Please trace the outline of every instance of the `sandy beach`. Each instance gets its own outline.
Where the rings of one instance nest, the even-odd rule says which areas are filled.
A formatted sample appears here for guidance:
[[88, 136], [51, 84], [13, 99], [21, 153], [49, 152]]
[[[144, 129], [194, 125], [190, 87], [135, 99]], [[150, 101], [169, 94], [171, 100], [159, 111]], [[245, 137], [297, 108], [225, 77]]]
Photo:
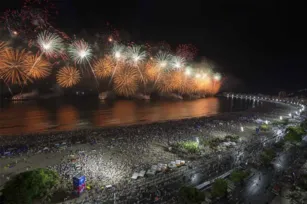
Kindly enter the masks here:
[[[223, 138], [227, 135], [238, 135], [244, 143], [254, 139], [253, 134], [257, 125], [254, 120], [259, 119], [274, 121], [278, 119], [280, 115], [285, 116], [290, 112], [297, 110], [297, 106], [279, 103], [270, 103], [263, 106], [256, 107], [243, 112], [236, 112], [217, 115], [212, 117], [196, 118], [150, 124], [135, 125], [122, 127], [78, 130], [66, 132], [53, 132], [40, 134], [36, 134], [12, 136], [0, 136], [2, 157], [0, 161], [1, 172], [0, 185], [1, 186], [14, 175], [24, 171], [41, 167], [55, 169], [62, 177], [62, 188], [71, 192], [72, 186], [72, 178], [76, 173], [81, 172], [86, 176], [88, 184], [97, 189], [107, 185], [114, 185], [119, 189], [128, 188], [133, 172], [137, 172], [148, 169], [153, 165], [160, 163], [168, 163], [179, 159], [192, 163], [197, 161], [189, 161], [188, 157], [168, 150], [169, 145], [177, 143], [178, 141], [193, 140], [197, 137], [202, 141], [215, 137], [219, 137]], [[244, 128], [244, 133], [239, 129], [242, 125]], [[212, 154], [208, 150], [207, 155]]]

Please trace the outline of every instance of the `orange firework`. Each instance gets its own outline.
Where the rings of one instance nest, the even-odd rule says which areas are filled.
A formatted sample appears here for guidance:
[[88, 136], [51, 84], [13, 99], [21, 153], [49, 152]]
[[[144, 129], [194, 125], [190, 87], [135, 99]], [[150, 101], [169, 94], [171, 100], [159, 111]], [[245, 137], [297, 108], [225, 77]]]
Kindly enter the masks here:
[[94, 71], [97, 77], [101, 78], [101, 79], [109, 77], [112, 75], [112, 72], [115, 67], [115, 63], [112, 58], [111, 56], [107, 55], [97, 61], [94, 65]]
[[183, 73], [180, 71], [175, 71], [168, 73], [163, 76], [162, 76], [160, 81], [157, 85], [158, 90], [164, 93], [170, 93], [176, 91], [180, 91], [183, 81]]
[[56, 76], [57, 82], [60, 86], [66, 88], [71, 87], [77, 84], [80, 80], [81, 76], [79, 70], [78, 70], [74, 67], [62, 67], [58, 72]]
[[50, 75], [51, 71], [51, 64], [45, 59], [41, 56], [33, 55], [29, 55], [26, 59], [25, 63], [25, 67], [27, 71], [27, 73], [31, 78], [38, 79], [44, 78]]
[[182, 88], [182, 92], [180, 93], [184, 94], [188, 94], [197, 92], [198, 87], [197, 80], [196, 82], [195, 78], [189, 77], [187, 78], [185, 78], [184, 81]]
[[31, 78], [27, 75], [27, 71], [25, 67], [26, 57], [27, 59], [28, 55], [25, 51], [26, 50], [15, 50], [11, 48], [7, 48], [1, 53], [0, 72], [0, 78], [1, 78], [6, 82], [4, 83], [19, 84], [17, 85], [27, 84], [28, 82], [32, 82]]
[[146, 82], [149, 81], [153, 82], [156, 81], [159, 75], [159, 68], [158, 70], [154, 62], [150, 61], [148, 61], [145, 66], [143, 70], [144, 74], [143, 72], [144, 78]]
[[1, 41], [0, 42], [0, 54], [7, 48], [8, 44], [7, 42]]
[[209, 92], [210, 89], [212, 84], [212, 79], [211, 81], [210, 77], [204, 77], [206, 78], [202, 79], [203, 87], [201, 91], [204, 92]]
[[158, 84], [157, 82], [157, 88], [160, 92], [165, 93], [171, 93], [173, 91], [172, 86], [171, 87], [169, 81], [171, 77], [169, 74], [164, 74], [166, 75], [162, 76], [159, 82]]
[[221, 87], [221, 81], [219, 80], [214, 80], [213, 78], [212, 83], [212, 88], [210, 92], [211, 95], [214, 95], [218, 93]]
[[127, 97], [131, 96], [135, 94], [138, 88], [139, 75], [138, 70], [133, 67], [127, 66], [126, 66], [116, 73], [114, 77], [114, 89], [117, 94]]

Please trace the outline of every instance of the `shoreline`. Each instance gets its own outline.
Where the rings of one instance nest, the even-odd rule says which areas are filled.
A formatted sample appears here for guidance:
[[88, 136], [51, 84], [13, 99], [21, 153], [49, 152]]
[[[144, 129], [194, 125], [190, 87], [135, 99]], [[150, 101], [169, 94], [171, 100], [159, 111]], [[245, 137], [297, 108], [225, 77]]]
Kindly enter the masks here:
[[[63, 188], [67, 189], [71, 189], [71, 177], [77, 172], [70, 167], [75, 164], [72, 160], [71, 155], [76, 155], [77, 164], [81, 166], [81, 170], [86, 176], [88, 181], [94, 186], [109, 185], [118, 185], [120, 189], [129, 187], [129, 180], [133, 172], [139, 171], [158, 163], [168, 163], [177, 159], [188, 160], [184, 156], [164, 150], [168, 145], [177, 143], [179, 141], [192, 140], [199, 136], [201, 141], [216, 137], [224, 137], [227, 135], [238, 135], [244, 141], [249, 141], [254, 138], [251, 133], [255, 133], [255, 124], [254, 120], [258, 118], [264, 118], [268, 119], [273, 118], [278, 119], [280, 115], [286, 115], [296, 109], [292, 104], [278, 104], [269, 102], [264, 108], [260, 106], [253, 109], [237, 112], [223, 113], [209, 117], [193, 118], [146, 124], [136, 124], [128, 126], [105, 127], [99, 128], [57, 132], [50, 132], [39, 134], [33, 134], [14, 136], [0, 136], [1, 146], [27, 145], [28, 150], [15, 156], [1, 158], [0, 165], [3, 166], [15, 162], [14, 166], [3, 171], [0, 181], [0, 186], [2, 186], [8, 178], [20, 172], [35, 168], [46, 167], [56, 170], [63, 178]], [[240, 132], [240, 126], [244, 126], [244, 132]], [[56, 146], [56, 144], [60, 144], [63, 148]]]

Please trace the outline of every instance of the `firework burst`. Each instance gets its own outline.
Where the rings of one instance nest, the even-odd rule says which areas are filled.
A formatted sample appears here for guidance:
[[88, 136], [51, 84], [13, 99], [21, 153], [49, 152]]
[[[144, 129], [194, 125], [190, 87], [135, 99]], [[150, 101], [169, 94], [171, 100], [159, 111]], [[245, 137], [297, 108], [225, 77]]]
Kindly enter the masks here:
[[126, 51], [129, 63], [133, 66], [137, 66], [145, 60], [146, 56], [146, 51], [142, 50], [142, 47], [140, 46], [134, 45], [127, 47], [127, 51]]
[[117, 94], [127, 97], [131, 96], [135, 94], [138, 88], [138, 82], [139, 78], [137, 70], [130, 66], [126, 66], [125, 68], [121, 69], [121, 71], [117, 73], [114, 77], [114, 89]]
[[198, 50], [197, 49], [194, 45], [190, 44], [182, 44], [178, 46], [176, 50], [176, 55], [181, 57], [188, 61], [190, 61], [194, 59], [197, 54]]
[[97, 77], [102, 79], [105, 78], [110, 77], [112, 75], [112, 71], [113, 71], [115, 66], [116, 66], [114, 61], [111, 56], [107, 55], [100, 59], [95, 63], [93, 68], [95, 73]]
[[155, 63], [151, 61], [148, 61], [144, 67], [144, 72], [143, 70], [144, 76], [144, 78], [146, 82], [151, 81], [153, 82], [157, 80], [159, 73], [159, 69], [157, 68]]
[[142, 46], [132, 45], [128, 47], [126, 52], [127, 54], [127, 60], [130, 65], [137, 68], [145, 87], [145, 80], [139, 67], [140, 64], [145, 61], [146, 55], [146, 51], [142, 50]]
[[124, 45], [118, 44], [116, 42], [112, 48], [112, 55], [116, 61], [118, 61], [125, 60], [126, 58], [125, 54], [124, 56], [125, 49], [126, 49]]
[[34, 79], [41, 79], [46, 77], [50, 75], [51, 71], [51, 64], [47, 60], [40, 56], [34, 55], [30, 55], [26, 58], [25, 63], [25, 65], [26, 71], [28, 75], [29, 76]]
[[79, 70], [78, 70], [74, 67], [62, 67], [58, 72], [56, 76], [57, 83], [62, 87], [66, 88], [71, 87], [77, 84], [80, 80], [81, 76]]
[[176, 70], [180, 70], [181, 69], [185, 66], [185, 59], [181, 57], [177, 56], [173, 56], [171, 62], [172, 69]]
[[171, 59], [171, 55], [170, 54], [166, 52], [161, 52], [162, 51], [158, 52], [158, 53], [155, 58], [155, 61], [157, 65], [160, 69], [166, 69], [169, 64]]
[[211, 91], [208, 92], [212, 95], [213, 95], [217, 93], [218, 93], [219, 89], [220, 91], [221, 83], [221, 75], [219, 73], [215, 73], [212, 77], [212, 86]]
[[7, 48], [2, 52], [1, 57], [2, 58], [0, 64], [0, 78], [1, 78], [6, 82], [4, 83], [23, 85], [29, 83], [27, 82], [32, 82], [31, 78], [28, 76], [27, 71], [25, 65], [28, 55], [25, 50], [15, 50], [11, 48]]
[[95, 79], [96, 83], [97, 91], [99, 90], [99, 83], [97, 79], [96, 75], [92, 66], [90, 62], [90, 60], [92, 57], [92, 50], [89, 44], [83, 40], [76, 40], [78, 41], [74, 41], [69, 47], [69, 49], [68, 51], [71, 57], [76, 64], [82, 64], [85, 62], [87, 62], [89, 67], [90, 67], [90, 71], [91, 71]]
[[161, 79], [157, 85], [158, 90], [161, 92], [165, 93], [169, 93], [177, 91], [180, 91], [182, 84], [183, 80], [183, 76], [184, 74], [180, 71], [175, 71], [167, 73], [161, 77]]
[[40, 33], [37, 38], [37, 42], [41, 51], [48, 57], [56, 57], [63, 52], [63, 39], [58, 36], [57, 34], [48, 32], [49, 31], [43, 31], [45, 32]]
[[221, 79], [221, 75], [218, 73], [216, 73], [216, 75], [215, 73], [213, 77], [215, 81], [220, 81]]
[[50, 0], [25, 0], [21, 10], [9, 10], [5, 11], [2, 20], [10, 33], [12, 37], [20, 37], [24, 38], [30, 42], [31, 41], [36, 38], [38, 32], [44, 29], [50, 28], [49, 20], [51, 16], [55, 16], [56, 12], [55, 11], [55, 7]]
[[109, 85], [110, 85], [117, 70], [119, 66], [123, 65], [125, 62], [125, 61], [127, 58], [124, 52], [125, 52], [126, 48], [125, 46], [117, 43], [116, 42], [112, 48], [111, 52], [112, 56], [116, 63], [115, 64], [115, 68], [113, 70], [111, 77], [109, 81]]
[[70, 55], [73, 61], [77, 64], [81, 64], [85, 62], [85, 61], [89, 61], [92, 57], [92, 50], [89, 44], [83, 40], [76, 40], [78, 41], [74, 41], [69, 47], [68, 52]]
[[8, 47], [8, 43], [3, 41], [0, 41], [0, 54]]

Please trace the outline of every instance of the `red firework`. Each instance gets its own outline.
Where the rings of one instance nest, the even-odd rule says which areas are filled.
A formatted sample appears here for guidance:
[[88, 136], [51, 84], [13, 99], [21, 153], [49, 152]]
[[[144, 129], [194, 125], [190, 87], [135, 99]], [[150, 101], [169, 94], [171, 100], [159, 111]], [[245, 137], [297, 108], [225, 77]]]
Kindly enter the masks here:
[[112, 39], [112, 41], [116, 41], [119, 42], [120, 40], [120, 38], [119, 31], [112, 26], [108, 21], [106, 24], [108, 36], [108, 39], [110, 41], [109, 39]]
[[159, 49], [160, 50], [164, 52], [171, 52], [171, 48], [170, 44], [166, 43], [168, 42], [162, 41], [158, 43], [157, 42], [157, 46]]
[[176, 55], [184, 58], [188, 61], [190, 61], [194, 59], [197, 54], [198, 50], [194, 45], [190, 44], [179, 44], [181, 45], [177, 46], [176, 51]]
[[50, 19], [50, 18], [56, 15], [58, 15], [58, 11], [56, 8], [55, 4], [51, 3], [53, 2], [49, 0], [24, 0], [23, 9], [26, 10], [33, 12], [38, 11], [38, 12], [40, 16], [38, 17], [42, 17], [47, 23]]
[[49, 22], [52, 17], [56, 16], [58, 12], [55, 6], [51, 1], [47, 0], [24, 0], [23, 4], [20, 10], [9, 10], [5, 11], [1, 19], [8, 30], [12, 36], [16, 36], [23, 38], [27, 40], [30, 47], [32, 46], [36, 38], [38, 33], [44, 30], [49, 30], [50, 32], [54, 32], [58, 34], [65, 39], [69, 39], [69, 37], [64, 33], [52, 27]]

